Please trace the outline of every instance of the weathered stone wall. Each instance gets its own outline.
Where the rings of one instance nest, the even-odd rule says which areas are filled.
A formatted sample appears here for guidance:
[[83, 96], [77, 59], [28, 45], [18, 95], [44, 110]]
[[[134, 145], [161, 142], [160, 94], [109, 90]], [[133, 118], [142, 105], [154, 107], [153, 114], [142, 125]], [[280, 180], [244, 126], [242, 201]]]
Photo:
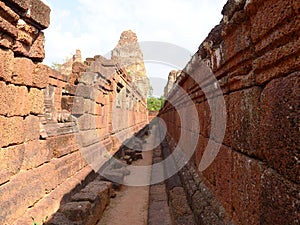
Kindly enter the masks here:
[[[300, 173], [299, 148], [300, 144], [299, 127], [300, 103], [299, 74], [300, 62], [299, 57], [300, 5], [298, 0], [263, 0], [239, 1], [229, 0], [222, 12], [224, 16], [220, 24], [213, 29], [194, 56], [177, 82], [192, 99], [192, 104], [196, 106], [200, 128], [199, 133], [193, 124], [193, 118], [190, 118], [191, 124], [185, 127], [181, 126], [180, 121], [185, 118], [180, 118], [174, 107], [175, 104], [178, 110], [191, 106], [176, 94], [178, 89], [174, 90], [169, 96], [169, 100], [160, 113], [160, 117], [164, 119], [168, 128], [170, 146], [174, 148], [180, 139], [183, 133], [189, 137], [197, 135], [199, 139], [196, 151], [189, 164], [182, 169], [180, 173], [181, 179], [184, 184], [191, 207], [199, 224], [299, 224], [299, 207]], [[208, 100], [215, 100], [220, 93], [212, 92], [206, 96], [200, 87], [212, 87], [220, 85], [225, 99], [227, 122], [224, 140], [220, 140], [217, 131], [213, 129], [211, 124], [212, 112], [218, 117], [218, 110], [210, 110]], [[207, 145], [208, 141], [222, 146], [216, 158], [208, 168], [202, 172], [197, 168]], [[197, 71], [201, 61], [210, 67], [219, 83], [214, 83], [207, 75]], [[199, 79], [193, 79], [187, 74], [196, 74]], [[221, 104], [215, 104], [212, 109], [216, 108]]]
[[46, 217], [57, 211], [66, 195], [83, 186], [93, 170], [100, 166], [91, 159], [103, 159], [103, 154], [113, 154], [124, 140], [142, 127], [147, 123], [147, 117], [146, 104], [143, 100], [142, 95], [133, 88], [128, 74], [112, 62], [100, 56], [87, 60], [84, 64], [76, 61], [73, 65], [73, 70], [70, 76], [64, 75], [40, 63], [44, 57], [44, 35], [41, 30], [48, 27], [50, 10], [41, 0], [10, 0], [0, 2], [0, 151], [0, 224], [32, 224], [31, 216], [39, 223]]

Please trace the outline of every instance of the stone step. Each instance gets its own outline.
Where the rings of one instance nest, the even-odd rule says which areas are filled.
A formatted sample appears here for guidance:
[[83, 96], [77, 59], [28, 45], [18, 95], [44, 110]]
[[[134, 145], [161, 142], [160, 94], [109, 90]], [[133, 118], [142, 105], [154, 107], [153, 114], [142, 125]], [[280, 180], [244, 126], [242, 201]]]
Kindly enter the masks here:
[[110, 198], [114, 196], [112, 188], [112, 182], [102, 181], [96, 179], [88, 184], [88, 185], [79, 192], [75, 194], [71, 197], [71, 201], [61, 206], [59, 212], [54, 215], [46, 224], [49, 225], [95, 225], [100, 219], [106, 207], [110, 203]]

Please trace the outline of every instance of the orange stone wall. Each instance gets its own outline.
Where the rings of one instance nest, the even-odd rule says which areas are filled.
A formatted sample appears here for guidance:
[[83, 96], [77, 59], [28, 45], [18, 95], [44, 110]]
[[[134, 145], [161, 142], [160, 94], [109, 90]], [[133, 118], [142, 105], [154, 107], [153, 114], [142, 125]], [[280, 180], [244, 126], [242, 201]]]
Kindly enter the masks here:
[[[300, 5], [298, 0], [253, 0], [251, 1], [228, 1], [223, 10], [224, 17], [220, 24], [213, 29], [194, 56], [177, 82], [192, 99], [191, 103], [181, 102], [180, 96], [176, 95], [178, 89], [174, 90], [165, 106], [160, 113], [168, 128], [168, 140], [171, 147], [175, 147], [179, 141], [183, 130], [186, 135], [199, 137], [195, 152], [189, 164], [181, 170], [181, 178], [184, 184], [189, 202], [199, 224], [299, 224], [300, 159], [299, 154], [300, 138], [299, 134], [300, 96], [300, 38]], [[218, 81], [223, 93], [226, 109], [227, 123], [224, 140], [219, 140], [211, 124], [212, 113], [207, 100], [218, 97], [213, 93], [206, 95], [200, 87], [216, 85], [208, 79], [204, 79], [199, 83], [189, 76], [199, 65], [201, 61], [208, 65]], [[190, 117], [190, 126], [182, 127], [180, 123], [181, 119], [174, 106], [187, 109], [194, 104], [198, 112], [198, 118], [200, 125], [199, 131], [193, 128], [193, 118]], [[216, 158], [208, 168], [202, 172], [197, 168], [209, 141], [222, 146]], [[196, 72], [197, 76], [205, 78], [205, 74]]]
[[[134, 134], [147, 123], [147, 115], [146, 104], [143, 100], [141, 94], [136, 91], [127, 74], [122, 70], [113, 65], [97, 61], [96, 57], [82, 64], [73, 65], [73, 72], [68, 77], [40, 63], [44, 58], [44, 35], [42, 30], [49, 26], [50, 8], [39, 0], [9, 0], [0, 2], [0, 224], [10, 225], [14, 224], [32, 224], [31, 216], [39, 223], [48, 216], [57, 211], [60, 205], [69, 194], [83, 186], [87, 181], [94, 168], [88, 160], [90, 156], [100, 157], [100, 149], [104, 147], [108, 154], [113, 155], [124, 140]], [[121, 88], [122, 95], [120, 107], [115, 107], [118, 84]]]

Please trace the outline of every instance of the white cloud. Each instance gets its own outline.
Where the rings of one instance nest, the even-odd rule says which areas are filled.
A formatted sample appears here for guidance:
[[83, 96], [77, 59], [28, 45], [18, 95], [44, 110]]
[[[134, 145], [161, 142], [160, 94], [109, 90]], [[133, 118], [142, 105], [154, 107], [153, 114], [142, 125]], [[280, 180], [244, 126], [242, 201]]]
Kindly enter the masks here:
[[176, 44], [189, 50], [195, 52], [200, 44], [207, 35], [210, 30], [221, 20], [221, 9], [227, 0], [188, 0], [184, 1], [178, 0], [154, 0], [150, 1], [142, 0], [129, 0], [125, 1], [117, 0], [103, 0], [99, 1], [91, 0], [62, 1], [46, 0], [52, 9], [51, 18], [51, 25], [46, 32], [46, 63], [49, 64], [54, 61], [60, 61], [77, 49], [81, 49], [84, 57], [91, 57], [97, 54], [104, 54], [113, 48], [117, 44], [120, 34], [123, 30], [131, 29], [136, 32], [140, 41], [161, 41]]
[[[125, 1], [117, 0], [83, 0], [65, 1], [47, 0], [46, 4], [50, 5], [51, 9], [51, 26], [45, 31], [46, 37], [46, 56], [45, 63], [49, 65], [53, 62], [63, 62], [64, 59], [74, 54], [76, 49], [81, 49], [84, 58], [93, 56], [99, 54], [104, 55], [114, 48], [118, 41], [122, 31], [130, 29], [137, 33], [139, 41], [159, 41], [166, 42], [177, 45], [188, 50], [192, 53], [196, 51], [198, 47], [212, 28], [220, 22], [221, 18], [221, 10], [227, 0], [163, 0], [153, 0], [149, 1], [143, 0], [129, 0]], [[146, 64], [149, 77], [158, 77], [166, 80], [170, 67], [157, 66]]]

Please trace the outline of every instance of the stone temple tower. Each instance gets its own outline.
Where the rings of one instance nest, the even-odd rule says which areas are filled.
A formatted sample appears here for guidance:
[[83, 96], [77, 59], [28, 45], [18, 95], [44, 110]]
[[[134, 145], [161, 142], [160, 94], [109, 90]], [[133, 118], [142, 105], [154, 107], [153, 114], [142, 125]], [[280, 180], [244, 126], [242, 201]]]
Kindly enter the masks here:
[[149, 87], [149, 79], [147, 78], [146, 71], [144, 63], [143, 54], [139, 45], [137, 36], [132, 30], [128, 30], [121, 33], [120, 39], [117, 45], [112, 52], [111, 58], [117, 62], [118, 62], [119, 66], [125, 69], [127, 73], [131, 76], [133, 82], [137, 88], [143, 95], [146, 99], [148, 93]]

